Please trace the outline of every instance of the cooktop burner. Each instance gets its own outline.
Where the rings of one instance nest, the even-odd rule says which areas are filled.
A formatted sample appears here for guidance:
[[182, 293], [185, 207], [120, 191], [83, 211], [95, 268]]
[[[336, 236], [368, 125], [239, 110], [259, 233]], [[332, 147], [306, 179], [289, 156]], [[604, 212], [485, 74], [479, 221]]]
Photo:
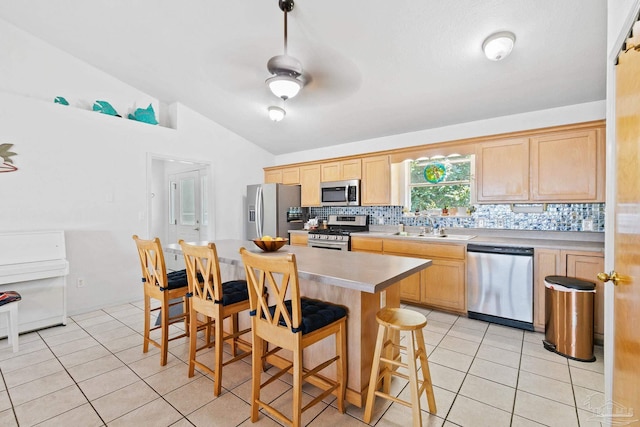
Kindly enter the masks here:
[[320, 228], [320, 229], [309, 230], [309, 235], [349, 236], [352, 232], [359, 232], [368, 231], [369, 228], [368, 223], [368, 215], [329, 215], [328, 222], [328, 228], [324, 229]]

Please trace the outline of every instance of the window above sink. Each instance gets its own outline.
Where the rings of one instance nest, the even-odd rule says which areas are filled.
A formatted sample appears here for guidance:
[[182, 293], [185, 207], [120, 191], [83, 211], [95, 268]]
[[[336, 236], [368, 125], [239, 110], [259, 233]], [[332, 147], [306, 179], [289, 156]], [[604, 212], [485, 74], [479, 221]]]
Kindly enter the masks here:
[[[429, 158], [419, 158], [415, 160], [408, 160], [396, 165], [398, 198], [400, 203], [412, 212], [421, 211], [439, 212], [446, 207], [466, 207], [471, 205], [473, 187], [472, 182], [474, 167], [474, 155], [465, 156], [453, 154], [445, 157], [436, 155]], [[467, 212], [459, 212], [461, 216]]]

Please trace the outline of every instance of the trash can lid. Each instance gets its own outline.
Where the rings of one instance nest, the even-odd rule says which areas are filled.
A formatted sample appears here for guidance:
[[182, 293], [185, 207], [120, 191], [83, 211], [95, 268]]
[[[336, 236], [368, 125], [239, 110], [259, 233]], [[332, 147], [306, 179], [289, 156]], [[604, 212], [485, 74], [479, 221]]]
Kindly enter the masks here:
[[572, 289], [583, 291], [593, 291], [596, 287], [595, 283], [588, 281], [572, 277], [560, 276], [545, 276], [545, 282], [558, 285], [563, 286], [567, 288]]

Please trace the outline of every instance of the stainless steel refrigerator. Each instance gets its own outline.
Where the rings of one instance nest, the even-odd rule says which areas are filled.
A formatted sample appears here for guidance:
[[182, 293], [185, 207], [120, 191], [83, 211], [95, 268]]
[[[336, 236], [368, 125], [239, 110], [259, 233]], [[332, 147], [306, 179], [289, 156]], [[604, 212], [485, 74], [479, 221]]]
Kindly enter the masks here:
[[248, 240], [254, 239], [267, 235], [274, 237], [288, 237], [288, 230], [302, 229], [303, 225], [301, 215], [301, 192], [300, 185], [268, 184], [247, 185], [246, 210], [246, 236]]

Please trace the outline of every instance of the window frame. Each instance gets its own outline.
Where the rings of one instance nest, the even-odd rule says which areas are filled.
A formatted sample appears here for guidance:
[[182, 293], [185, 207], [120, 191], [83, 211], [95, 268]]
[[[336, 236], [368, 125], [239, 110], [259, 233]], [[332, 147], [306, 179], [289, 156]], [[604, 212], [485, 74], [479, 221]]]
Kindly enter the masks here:
[[404, 162], [404, 177], [405, 187], [403, 204], [406, 209], [411, 210], [412, 206], [412, 189], [424, 187], [440, 187], [456, 185], [469, 185], [469, 206], [475, 202], [475, 154], [468, 154], [453, 157], [449, 156], [442, 158], [433, 158], [426, 160], [423, 166], [433, 162], [450, 163], [456, 163], [469, 162], [469, 175], [468, 180], [445, 181], [437, 183], [423, 182], [417, 183], [411, 183], [411, 165], [422, 159], [412, 160], [408, 160]]

